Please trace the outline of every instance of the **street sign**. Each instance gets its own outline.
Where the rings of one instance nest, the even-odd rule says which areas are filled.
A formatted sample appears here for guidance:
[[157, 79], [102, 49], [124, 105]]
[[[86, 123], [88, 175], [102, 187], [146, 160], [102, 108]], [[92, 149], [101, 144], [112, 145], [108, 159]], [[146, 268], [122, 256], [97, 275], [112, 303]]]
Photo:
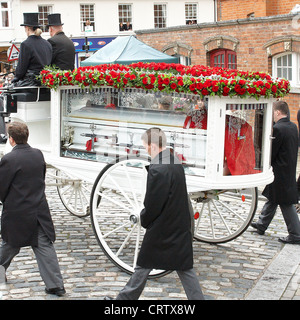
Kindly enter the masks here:
[[11, 47], [10, 46], [7, 52], [8, 57], [8, 61], [14, 61], [18, 60], [19, 54], [19, 50], [16, 46], [14, 43]]

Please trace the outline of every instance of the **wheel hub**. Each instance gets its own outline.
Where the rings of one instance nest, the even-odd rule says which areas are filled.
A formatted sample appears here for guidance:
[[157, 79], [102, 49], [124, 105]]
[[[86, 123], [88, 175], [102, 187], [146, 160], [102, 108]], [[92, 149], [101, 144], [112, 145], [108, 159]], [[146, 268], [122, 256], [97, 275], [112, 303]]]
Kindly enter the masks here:
[[139, 216], [135, 214], [131, 214], [129, 218], [129, 219], [133, 224], [137, 224], [139, 221]]

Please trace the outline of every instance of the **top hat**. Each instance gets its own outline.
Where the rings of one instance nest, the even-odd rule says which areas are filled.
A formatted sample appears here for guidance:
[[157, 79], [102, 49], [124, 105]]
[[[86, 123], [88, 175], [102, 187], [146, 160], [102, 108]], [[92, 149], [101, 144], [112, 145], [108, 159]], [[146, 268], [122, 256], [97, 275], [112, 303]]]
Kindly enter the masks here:
[[64, 24], [61, 21], [61, 15], [59, 14], [51, 14], [47, 16], [48, 20], [48, 26], [60, 26]]
[[39, 13], [23, 13], [24, 21], [24, 23], [19, 26], [39, 27], [42, 26], [39, 23], [39, 18], [38, 20]]

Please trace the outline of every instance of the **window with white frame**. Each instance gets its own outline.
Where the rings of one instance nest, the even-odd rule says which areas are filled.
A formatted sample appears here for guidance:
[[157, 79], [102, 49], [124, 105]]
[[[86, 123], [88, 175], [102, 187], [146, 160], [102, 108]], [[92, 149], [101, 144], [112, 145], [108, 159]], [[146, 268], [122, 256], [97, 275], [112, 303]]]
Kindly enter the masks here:
[[197, 24], [198, 20], [198, 4], [196, 3], [185, 3], [185, 20], [187, 25], [192, 24]]
[[130, 4], [120, 4], [118, 5], [119, 21], [119, 31], [127, 31], [132, 30], [132, 5]]
[[12, 26], [11, 19], [11, 1], [1, 1], [1, 9], [0, 24], [0, 28], [8, 28]]
[[94, 29], [92, 30], [95, 31], [95, 22], [94, 5], [92, 4], [80, 4], [80, 17], [81, 31], [84, 32], [86, 26], [90, 26]]
[[165, 4], [154, 4], [154, 27], [157, 28], [163, 28], [167, 27], [167, 5]]
[[273, 67], [273, 76], [280, 78], [284, 78], [290, 81], [292, 87], [293, 86], [300, 86], [300, 56], [298, 53], [288, 52], [290, 53], [286, 53], [274, 56], [272, 65]]
[[42, 30], [45, 32], [49, 32], [48, 21], [48, 20], [47, 16], [53, 12], [53, 6], [51, 5], [38, 5], [39, 18], [39, 22], [41, 26], [42, 24]]
[[172, 56], [179, 58], [178, 59], [178, 63], [184, 65], [188, 66], [191, 65], [191, 58], [183, 55], [176, 54]]

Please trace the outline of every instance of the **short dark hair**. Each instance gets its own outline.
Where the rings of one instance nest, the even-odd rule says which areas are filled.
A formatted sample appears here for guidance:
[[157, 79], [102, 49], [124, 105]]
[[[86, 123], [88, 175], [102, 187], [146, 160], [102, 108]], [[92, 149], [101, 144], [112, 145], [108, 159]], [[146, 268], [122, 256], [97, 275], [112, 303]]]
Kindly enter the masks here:
[[142, 141], [143, 141], [148, 145], [150, 145], [152, 143], [156, 144], [159, 148], [163, 148], [166, 147], [166, 136], [165, 134], [160, 128], [156, 127], [152, 127], [145, 131], [142, 136]]
[[7, 130], [9, 136], [12, 137], [16, 144], [26, 144], [28, 140], [29, 132], [27, 125], [25, 123], [17, 122], [13, 122], [9, 124]]
[[274, 102], [273, 106], [274, 110], [279, 110], [282, 114], [287, 115], [289, 114], [289, 109], [288, 105], [285, 101], [281, 100]]

